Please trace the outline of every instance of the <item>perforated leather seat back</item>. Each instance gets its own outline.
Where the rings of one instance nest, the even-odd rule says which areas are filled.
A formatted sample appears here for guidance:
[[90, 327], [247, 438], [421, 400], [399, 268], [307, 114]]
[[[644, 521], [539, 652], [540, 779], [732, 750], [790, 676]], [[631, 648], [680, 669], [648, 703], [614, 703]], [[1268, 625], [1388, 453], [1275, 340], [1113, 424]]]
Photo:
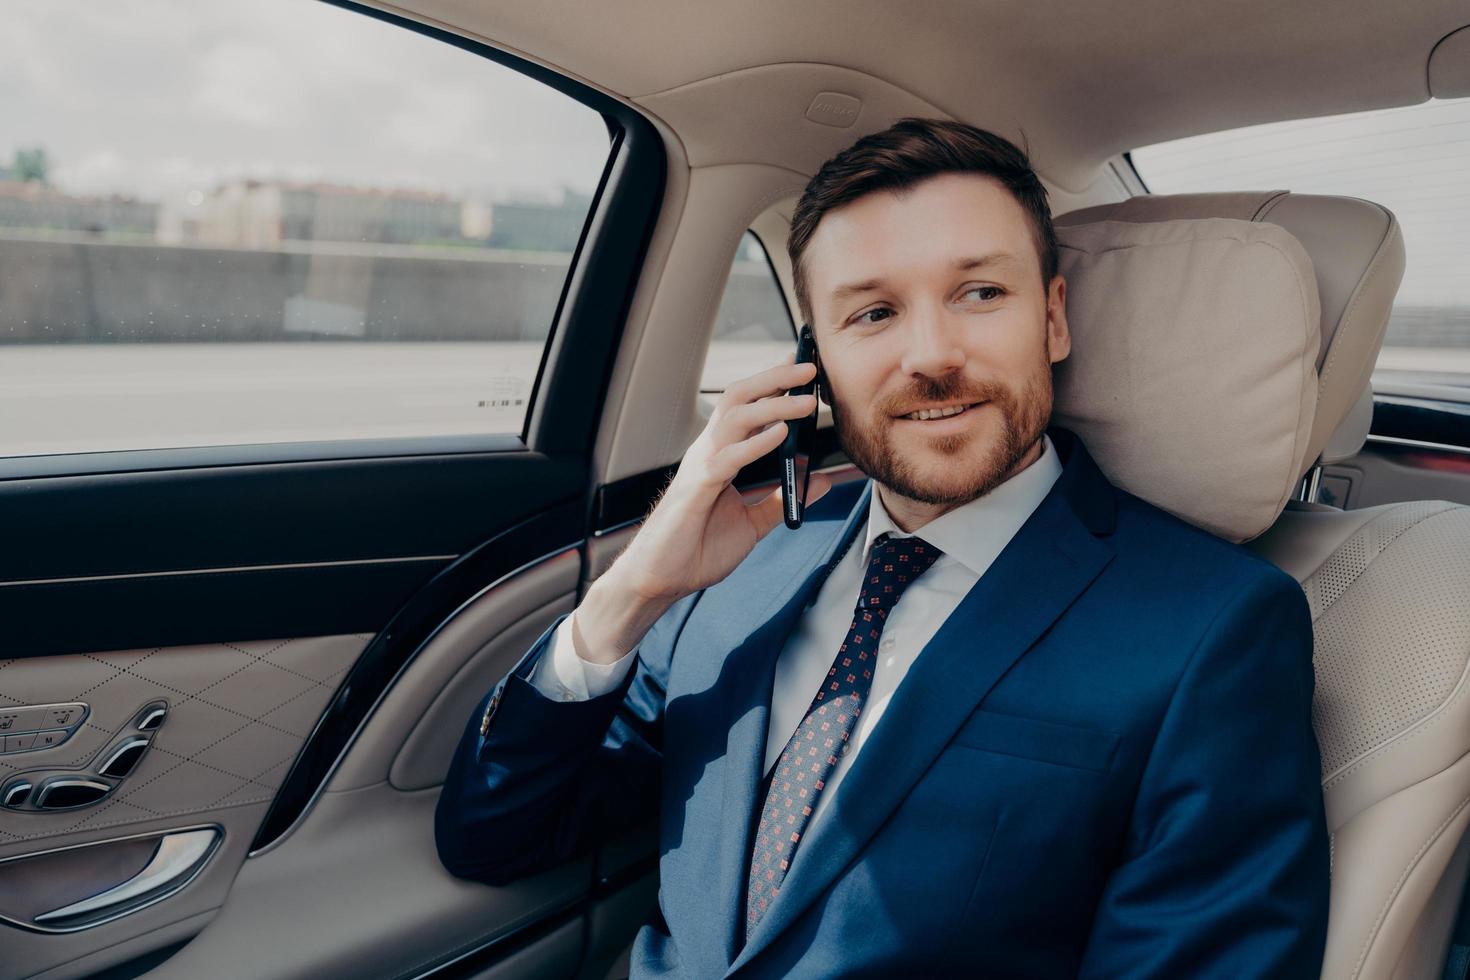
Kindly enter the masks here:
[[1332, 840], [1333, 889], [1324, 977], [1370, 980], [1439, 980], [1465, 872], [1465, 833], [1470, 819], [1470, 509], [1446, 502], [1412, 502], [1346, 512], [1320, 507], [1290, 507], [1272, 529], [1252, 546], [1301, 579], [1311, 606], [1316, 641], [1314, 719], [1323, 761], [1323, 785]]

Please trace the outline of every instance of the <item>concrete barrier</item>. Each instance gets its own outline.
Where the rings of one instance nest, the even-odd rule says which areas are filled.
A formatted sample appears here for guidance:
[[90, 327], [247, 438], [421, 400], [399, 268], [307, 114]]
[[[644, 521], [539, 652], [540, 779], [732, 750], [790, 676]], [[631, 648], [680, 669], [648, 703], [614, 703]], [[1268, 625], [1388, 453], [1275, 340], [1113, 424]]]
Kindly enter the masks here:
[[[0, 238], [0, 344], [146, 342], [179, 343], [345, 339], [372, 341], [543, 341], [553, 318], [570, 259], [569, 254], [329, 243], [289, 243], [274, 251], [96, 241], [80, 235], [46, 238]], [[779, 339], [791, 336], [790, 320], [765, 263], [741, 260], [733, 267], [714, 332], [715, 339]], [[1470, 308], [1400, 307], [1394, 311], [1385, 343], [1392, 347], [1470, 347]]]
[[[148, 342], [179, 343], [345, 339], [372, 341], [543, 341], [554, 316], [571, 256], [565, 254], [393, 246], [292, 243], [275, 251], [94, 241], [74, 237], [0, 239], [0, 344]], [[758, 262], [736, 262], [716, 334], [790, 335], [790, 325], [766, 268]]]

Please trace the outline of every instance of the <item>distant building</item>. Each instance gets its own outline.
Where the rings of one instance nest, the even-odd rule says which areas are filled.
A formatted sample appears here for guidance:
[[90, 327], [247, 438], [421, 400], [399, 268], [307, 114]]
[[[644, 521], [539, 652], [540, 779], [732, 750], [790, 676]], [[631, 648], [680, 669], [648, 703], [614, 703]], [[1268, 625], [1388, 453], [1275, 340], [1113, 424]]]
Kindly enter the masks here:
[[405, 245], [452, 244], [565, 254], [574, 251], [592, 204], [590, 195], [567, 189], [560, 202], [463, 200], [441, 193], [400, 189], [361, 188], [322, 182], [235, 180], [208, 191], [170, 197], [162, 205], [117, 195], [106, 197], [76, 197], [32, 182], [6, 181], [0, 171], [0, 228], [146, 236], [170, 245], [212, 245], [271, 250], [291, 241]]
[[35, 231], [137, 234], [152, 237], [156, 232], [160, 207], [156, 204], [118, 195], [103, 197], [72, 196], [36, 183], [8, 180], [0, 173], [0, 228]]
[[414, 191], [364, 191], [328, 185], [294, 186], [280, 187], [282, 239], [407, 244], [428, 241], [454, 241], [460, 238], [461, 205], [459, 201], [442, 194]]
[[499, 248], [570, 253], [575, 249], [591, 206], [591, 196], [568, 190], [562, 202], [556, 204], [504, 202], [491, 204], [490, 209], [490, 231], [487, 243], [490, 247]]
[[323, 183], [296, 183], [247, 180], [230, 183], [186, 203], [171, 206], [162, 240], [261, 248], [273, 247], [284, 241], [325, 241], [357, 243], [411, 244], [425, 242], [453, 242], [461, 240], [461, 203], [444, 194], [407, 190], [364, 189]]

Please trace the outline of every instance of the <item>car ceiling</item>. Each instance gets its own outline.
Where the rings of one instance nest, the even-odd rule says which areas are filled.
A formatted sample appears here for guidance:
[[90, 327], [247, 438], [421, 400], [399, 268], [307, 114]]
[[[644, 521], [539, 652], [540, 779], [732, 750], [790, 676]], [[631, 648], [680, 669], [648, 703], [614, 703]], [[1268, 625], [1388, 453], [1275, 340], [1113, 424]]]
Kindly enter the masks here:
[[[1102, 0], [1098, 2], [933, 0], [920, 4], [865, 0], [749, 0], [719, 4], [682, 0], [493, 2], [489, 0], [413, 0], [375, 6], [448, 28], [538, 61], [647, 109], [669, 107], [667, 123], [684, 145], [691, 165], [756, 161], [811, 172], [813, 148], [777, 139], [729, 139], [733, 111], [736, 133], [773, 132], [801, 116], [812, 99], [813, 68], [826, 65], [835, 85], [864, 74], [867, 84], [904, 90], [904, 105], [927, 104], [935, 111], [1026, 140], [1038, 168], [1051, 184], [1079, 193], [1093, 181], [1101, 164], [1123, 150], [1172, 138], [1270, 121], [1418, 103], [1430, 97], [1425, 66], [1437, 42], [1470, 22], [1463, 0], [1390, 4], [1375, 0], [1244, 0], [1206, 5], [1171, 0]], [[833, 152], [853, 138], [848, 128], [817, 152]], [[780, 98], [784, 78], [791, 80], [791, 99]], [[738, 97], [749, 80], [751, 98]]]

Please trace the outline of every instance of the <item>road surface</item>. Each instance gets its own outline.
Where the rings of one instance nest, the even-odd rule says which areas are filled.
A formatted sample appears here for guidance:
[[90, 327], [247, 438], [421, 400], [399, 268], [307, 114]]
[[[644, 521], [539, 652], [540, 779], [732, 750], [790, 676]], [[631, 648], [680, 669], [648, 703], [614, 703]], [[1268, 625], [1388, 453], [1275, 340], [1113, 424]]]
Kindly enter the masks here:
[[[398, 343], [304, 342], [299, 343], [54, 345], [0, 346], [0, 456], [366, 438], [433, 436], [520, 431], [543, 347], [539, 342]], [[717, 343], [706, 369], [705, 387], [716, 388], [778, 362], [792, 347], [780, 342]]]

